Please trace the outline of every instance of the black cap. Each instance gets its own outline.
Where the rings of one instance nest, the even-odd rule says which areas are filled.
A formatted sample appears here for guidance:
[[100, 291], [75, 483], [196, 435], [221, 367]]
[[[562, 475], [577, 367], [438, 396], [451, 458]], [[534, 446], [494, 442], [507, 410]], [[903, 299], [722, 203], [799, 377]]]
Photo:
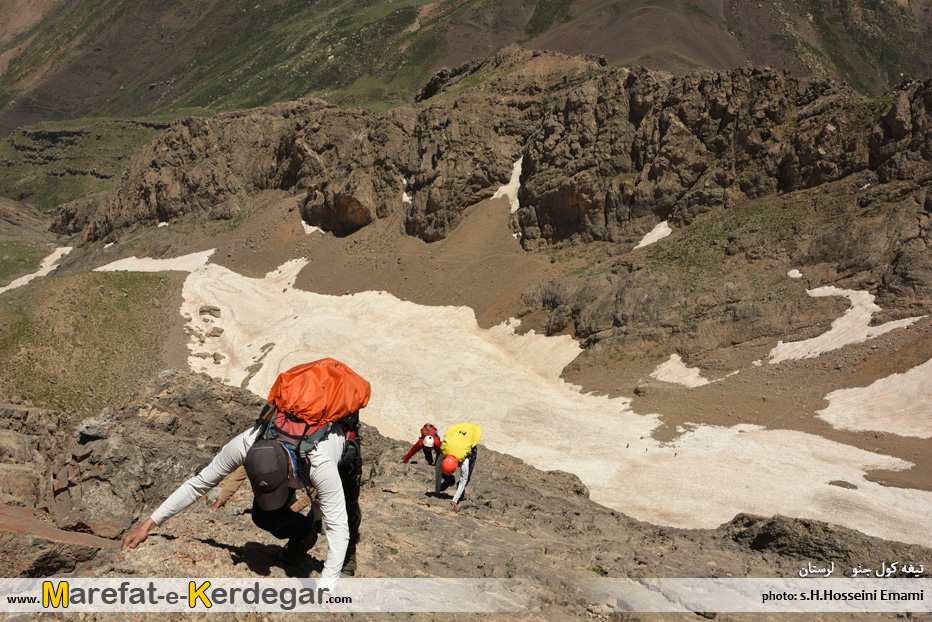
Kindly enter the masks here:
[[286, 451], [279, 442], [272, 440], [261, 440], [254, 443], [247, 453], [244, 465], [254, 491], [255, 503], [263, 510], [270, 511], [278, 509], [284, 506], [290, 493], [289, 484], [289, 457]]

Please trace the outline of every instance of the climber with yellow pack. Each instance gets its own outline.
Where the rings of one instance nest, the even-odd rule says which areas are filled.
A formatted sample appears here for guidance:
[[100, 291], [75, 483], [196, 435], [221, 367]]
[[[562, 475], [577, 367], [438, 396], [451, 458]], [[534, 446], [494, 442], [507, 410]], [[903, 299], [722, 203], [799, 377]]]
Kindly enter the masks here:
[[475, 471], [475, 467], [477, 455], [477, 447], [482, 432], [479, 426], [468, 423], [461, 423], [453, 426], [447, 430], [440, 448], [444, 460], [437, 460], [435, 471], [435, 493], [441, 492], [444, 476], [451, 477], [458, 467], [460, 476], [456, 491], [451, 502], [456, 513], [460, 510], [459, 503], [463, 498], [466, 487]]

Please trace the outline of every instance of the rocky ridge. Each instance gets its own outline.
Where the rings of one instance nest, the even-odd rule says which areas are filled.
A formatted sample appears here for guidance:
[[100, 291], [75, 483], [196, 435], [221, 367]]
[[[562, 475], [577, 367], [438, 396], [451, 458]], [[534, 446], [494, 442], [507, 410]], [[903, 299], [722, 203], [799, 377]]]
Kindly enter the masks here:
[[63, 208], [56, 226], [60, 232], [83, 231], [83, 242], [106, 238], [135, 223], [152, 224], [188, 213], [214, 210], [212, 217], [230, 217], [219, 205], [237, 193], [263, 188], [292, 188], [306, 194], [302, 213], [310, 224], [348, 233], [398, 210], [404, 213], [407, 233], [429, 241], [447, 236], [465, 208], [490, 195], [509, 179], [514, 162], [523, 159], [517, 228], [527, 249], [568, 239], [616, 241], [648, 230], [661, 219], [686, 224], [700, 212], [735, 205], [736, 201], [807, 189], [869, 170], [880, 184], [927, 175], [932, 154], [932, 82], [908, 82], [886, 98], [868, 99], [843, 86], [826, 81], [799, 80], [769, 68], [697, 73], [682, 78], [644, 70], [605, 67], [603, 60], [513, 49], [489, 60], [439, 75], [426, 88], [434, 97], [378, 115], [362, 110], [346, 111], [311, 100], [203, 119], [186, 118], [136, 155], [119, 188], [90, 214], [79, 214], [75, 206]]
[[[527, 614], [532, 618], [550, 619], [608, 612], [583, 601], [570, 589], [574, 581], [595, 577], [794, 577], [807, 562], [834, 562], [839, 569], [899, 560], [928, 560], [931, 551], [918, 546], [887, 542], [817, 521], [742, 515], [715, 530], [689, 530], [655, 527], [589, 502], [587, 489], [570, 473], [536, 471], [515, 458], [486, 449], [460, 514], [452, 513], [447, 495], [430, 495], [434, 470], [417, 457], [405, 466], [399, 463], [408, 443], [384, 437], [364, 424], [363, 525], [358, 577], [523, 577], [535, 581], [530, 597], [541, 607]], [[164, 371], [154, 383], [122, 404], [80, 424], [53, 447], [45, 430], [57, 416], [8, 407], [2, 412], [11, 422], [32, 421], [19, 427], [22, 439], [48, 451], [44, 458], [61, 467], [54, 479], [46, 477], [35, 487], [55, 500], [35, 510], [68, 532], [46, 529], [25, 540], [6, 522], [0, 520], [0, 540], [5, 544], [3, 576], [33, 576], [74, 572], [103, 577], [294, 576], [295, 570], [274, 560], [277, 544], [247, 519], [252, 496], [245, 487], [220, 511], [199, 502], [161, 527], [140, 549], [120, 555], [103, 538], [117, 538], [159, 504], [174, 488], [210, 460], [220, 444], [252, 422], [261, 401], [253, 395], [199, 375]], [[323, 539], [304, 571], [317, 571], [325, 556]], [[25, 555], [26, 550], [43, 550], [41, 555]], [[6, 507], [3, 516], [16, 514]]]
[[[892, 317], [927, 313], [932, 295], [932, 192], [932, 81], [907, 82], [884, 98], [870, 99], [830, 81], [797, 79], [774, 69], [745, 68], [728, 72], [696, 72], [683, 77], [643, 70], [607, 67], [602, 59], [512, 49], [491, 59], [438, 73], [424, 89], [420, 102], [379, 115], [308, 100], [205, 119], [179, 120], [159, 139], [138, 151], [119, 188], [103, 198], [77, 201], [61, 208], [53, 229], [66, 235], [81, 232], [82, 244], [115, 239], [129, 228], [189, 216], [232, 218], [251, 194], [266, 188], [298, 192], [303, 221], [343, 236], [396, 216], [407, 234], [430, 242], [448, 237], [468, 208], [507, 184], [520, 160], [519, 206], [510, 224], [526, 250], [550, 254], [555, 263], [566, 249], [583, 244], [602, 256], [598, 266], [529, 286], [522, 297], [523, 315], [539, 310], [544, 319], [527, 325], [550, 334], [569, 332], [589, 346], [605, 342], [612, 350], [644, 343], [668, 343], [686, 355], [700, 355], [730, 344], [799, 336], [811, 330], [812, 302], [785, 284], [789, 269], [802, 270], [808, 284], [871, 290]], [[678, 246], [633, 253], [637, 240], [664, 220], [683, 233]]]

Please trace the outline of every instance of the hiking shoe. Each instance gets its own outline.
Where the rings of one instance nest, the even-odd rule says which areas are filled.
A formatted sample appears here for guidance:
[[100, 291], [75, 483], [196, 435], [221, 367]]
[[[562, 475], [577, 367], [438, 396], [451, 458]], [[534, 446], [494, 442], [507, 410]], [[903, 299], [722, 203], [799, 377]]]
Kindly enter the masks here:
[[354, 552], [347, 556], [342, 569], [341, 572], [342, 575], [350, 576], [354, 576], [357, 568], [356, 554]]
[[292, 537], [282, 549], [279, 555], [280, 560], [291, 565], [300, 567], [303, 563], [309, 550], [314, 547], [317, 541], [321, 526], [321, 521], [317, 521], [310, 532], [300, 537]]

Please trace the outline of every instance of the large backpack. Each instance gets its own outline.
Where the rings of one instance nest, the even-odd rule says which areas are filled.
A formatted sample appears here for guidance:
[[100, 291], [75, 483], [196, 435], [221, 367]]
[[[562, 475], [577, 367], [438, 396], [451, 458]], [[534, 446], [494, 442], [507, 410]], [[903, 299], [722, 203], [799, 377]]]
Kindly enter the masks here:
[[[356, 430], [359, 420], [359, 410], [367, 405], [371, 394], [371, 384], [345, 365], [331, 357], [300, 365], [280, 374], [273, 385], [269, 395], [268, 402], [256, 424], [262, 438], [282, 441], [298, 457], [305, 461], [309, 453], [315, 449], [318, 443], [328, 435], [334, 424], [341, 424], [348, 437], [347, 451], [359, 451]], [[349, 458], [346, 451], [341, 464]]]

